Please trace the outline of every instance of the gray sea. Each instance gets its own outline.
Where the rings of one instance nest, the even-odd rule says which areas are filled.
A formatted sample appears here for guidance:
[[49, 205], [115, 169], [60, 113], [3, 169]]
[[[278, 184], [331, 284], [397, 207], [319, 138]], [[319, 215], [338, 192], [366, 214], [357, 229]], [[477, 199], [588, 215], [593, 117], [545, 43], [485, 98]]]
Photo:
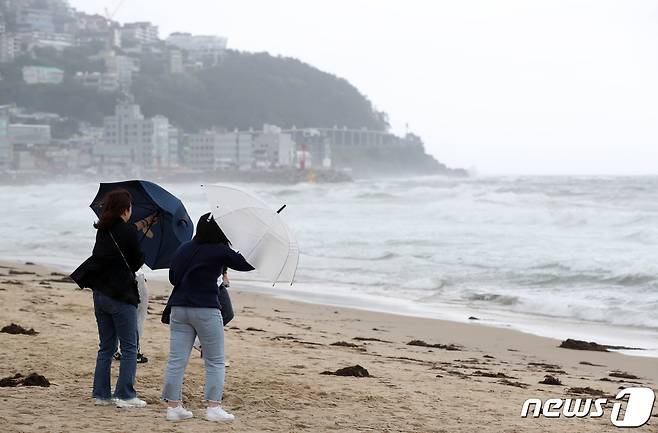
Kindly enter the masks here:
[[[362, 180], [347, 184], [241, 185], [261, 196], [275, 209], [287, 204], [283, 216], [297, 237], [302, 251], [296, 285], [271, 287], [264, 284], [256, 286], [288, 297], [414, 315], [464, 321], [472, 315], [493, 326], [509, 326], [535, 333], [559, 337], [587, 337], [610, 343], [633, 344], [658, 349], [658, 177], [478, 177], [466, 179], [422, 177], [378, 180]], [[70, 271], [90, 254], [94, 239], [93, 214], [88, 206], [98, 187], [92, 183], [60, 183], [44, 185], [0, 186], [0, 196], [6, 207], [0, 215], [0, 258], [41, 261]], [[209, 208], [200, 184], [162, 184], [183, 200], [193, 220]], [[236, 288], [247, 276], [234, 275]]]

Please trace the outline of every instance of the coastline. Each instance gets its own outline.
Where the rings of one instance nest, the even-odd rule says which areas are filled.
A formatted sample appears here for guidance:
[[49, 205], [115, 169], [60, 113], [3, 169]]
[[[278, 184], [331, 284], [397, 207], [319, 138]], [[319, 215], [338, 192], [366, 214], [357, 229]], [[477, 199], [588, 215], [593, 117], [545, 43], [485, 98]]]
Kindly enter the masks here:
[[[310, 283], [298, 283], [292, 288], [285, 284], [280, 284], [274, 287], [267, 283], [237, 277], [232, 279], [243, 291], [295, 302], [308, 303], [400, 316], [469, 324], [506, 329], [543, 338], [553, 339], [559, 342], [568, 338], [596, 342], [600, 344], [638, 348], [643, 350], [614, 350], [614, 352], [637, 357], [650, 357], [658, 360], [658, 330], [631, 326], [580, 320], [572, 318], [547, 316], [537, 314], [533, 315], [499, 309], [470, 307], [463, 304], [425, 304], [413, 301], [379, 296], [348, 293], [344, 288]], [[75, 261], [39, 257], [35, 261], [39, 264], [55, 269], [60, 272], [69, 273], [76, 267]], [[166, 271], [148, 271], [146, 277], [161, 284], [168, 284], [168, 277]], [[17, 256], [14, 261], [0, 255], [0, 263], [7, 262], [19, 264], [32, 260], [32, 255]]]
[[[596, 419], [523, 419], [518, 415], [526, 398], [567, 398], [575, 395], [571, 387], [590, 387], [613, 397], [620, 386], [649, 386], [656, 390], [658, 378], [657, 360], [611, 352], [580, 351], [558, 348], [559, 341], [471, 321], [467, 323], [390, 314], [301, 302], [255, 292], [236, 280], [230, 290], [237, 318], [227, 327], [228, 370], [224, 405], [237, 416], [237, 422], [225, 427], [229, 431], [420, 431], [471, 432], [475, 427], [484, 432], [513, 431], [616, 431], [608, 416]], [[97, 342], [90, 292], [79, 290], [48, 267], [0, 262], [0, 301], [5, 308], [2, 326], [15, 323], [40, 332], [35, 336], [0, 334], [0, 376], [38, 372], [54, 383], [50, 388], [2, 388], [3, 400], [0, 419], [10, 432], [63, 431], [114, 431], [119, 424], [127, 431], [170, 431], [173, 425], [165, 421], [159, 398], [163, 370], [168, 350], [168, 328], [159, 322], [159, 313], [171, 286], [154, 278], [149, 283], [151, 301], [143, 350], [151, 362], [139, 366], [137, 389], [150, 405], [145, 410], [121, 412], [114, 408], [97, 408], [91, 405], [89, 391]], [[184, 397], [196, 414], [202, 405], [203, 368], [199, 358], [193, 354], [186, 377]], [[324, 370], [332, 370], [357, 364], [366, 368], [373, 377], [360, 378], [320, 375]], [[216, 430], [216, 426], [197, 418], [179, 425], [201, 432]], [[459, 346], [460, 351], [407, 345], [412, 340]], [[547, 373], [559, 378], [565, 386], [539, 385]], [[608, 374], [620, 370], [640, 377], [636, 380], [617, 379]], [[655, 416], [640, 431], [652, 431], [657, 421]], [[342, 341], [346, 346], [331, 346]]]

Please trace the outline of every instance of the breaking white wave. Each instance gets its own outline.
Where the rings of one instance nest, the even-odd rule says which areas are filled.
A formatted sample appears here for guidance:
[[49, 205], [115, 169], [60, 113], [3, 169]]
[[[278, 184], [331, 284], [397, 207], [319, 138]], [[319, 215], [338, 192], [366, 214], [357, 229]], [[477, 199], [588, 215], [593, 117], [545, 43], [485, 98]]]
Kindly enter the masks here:
[[[495, 311], [658, 329], [658, 177], [500, 177], [464, 179], [426, 178], [363, 180], [349, 184], [247, 185], [276, 209], [287, 203], [283, 216], [297, 235], [302, 251], [297, 280], [321, 292], [340, 285], [347, 293], [381, 297], [394, 305], [396, 300], [425, 309], [443, 305], [460, 305], [483, 316]], [[87, 207], [97, 188], [97, 184], [61, 184], [22, 186], [0, 186], [0, 196], [8, 208], [0, 217], [0, 257], [41, 257], [71, 266], [89, 255], [94, 239], [91, 225], [95, 217]], [[193, 219], [208, 210], [203, 193], [197, 183], [163, 185], [184, 201]]]

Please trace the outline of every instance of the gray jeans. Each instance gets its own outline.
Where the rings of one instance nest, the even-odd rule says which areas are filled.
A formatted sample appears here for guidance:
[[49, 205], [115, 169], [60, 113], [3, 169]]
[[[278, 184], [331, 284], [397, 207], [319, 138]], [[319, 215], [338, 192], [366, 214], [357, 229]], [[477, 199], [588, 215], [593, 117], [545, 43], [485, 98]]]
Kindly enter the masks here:
[[209, 401], [221, 401], [224, 386], [225, 374], [224, 343], [224, 333], [222, 317], [219, 309], [211, 308], [175, 307], [171, 308], [170, 329], [170, 353], [165, 372], [164, 386], [162, 398], [168, 401], [181, 401], [183, 378], [196, 335], [200, 339], [203, 349], [203, 357], [205, 364], [205, 399]]

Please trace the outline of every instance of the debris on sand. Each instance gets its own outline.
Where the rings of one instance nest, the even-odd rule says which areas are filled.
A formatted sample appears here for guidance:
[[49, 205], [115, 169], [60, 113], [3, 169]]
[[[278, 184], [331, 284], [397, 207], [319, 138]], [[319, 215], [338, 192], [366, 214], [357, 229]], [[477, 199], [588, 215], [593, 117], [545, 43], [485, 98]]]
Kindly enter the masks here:
[[247, 326], [246, 331], [259, 332], [266, 332], [262, 329], [261, 329], [253, 327], [248, 327]]
[[334, 372], [329, 371], [325, 371], [319, 374], [327, 375], [346, 376], [357, 377], [361, 378], [362, 377], [371, 377], [367, 369], [359, 365], [354, 365], [356, 366], [352, 366], [339, 369]]
[[609, 376], [612, 377], [624, 379], [641, 379], [637, 376], [626, 372], [620, 371], [614, 371], [609, 373]]
[[588, 387], [572, 387], [567, 390], [567, 393], [572, 394], [584, 395], [597, 396], [603, 396], [605, 395], [603, 391], [601, 390], [595, 389]]
[[21, 281], [17, 280], [3, 280], [2, 282], [3, 284], [16, 285], [23, 285], [25, 284]]
[[472, 373], [472, 376], [476, 376], [493, 378], [510, 379], [517, 379], [514, 377], [509, 376], [502, 372], [495, 373], [491, 372], [486, 372], [478, 370], [477, 370]]
[[467, 319], [470, 320], [480, 320], [479, 318], [474, 316], [471, 316]]
[[10, 275], [36, 275], [36, 273], [35, 272], [27, 271], [23, 271], [12, 269], [10, 269], [8, 273]]
[[545, 379], [539, 382], [540, 384], [553, 385], [562, 385], [562, 382], [557, 378], [553, 376], [549, 375], [545, 375]]
[[331, 343], [330, 346], [337, 346], [355, 348], [360, 348], [360, 346], [356, 344], [343, 341], [336, 341], [338, 342]]
[[422, 340], [412, 340], [406, 345], [425, 347], [435, 348], [442, 349], [450, 351], [460, 351], [463, 349], [459, 346], [452, 344], [444, 345], [446, 344], [429, 344]]
[[46, 377], [42, 375], [36, 373], [32, 373], [23, 380], [22, 385], [25, 386], [32, 386], [49, 387], [50, 383]]
[[570, 339], [562, 341], [559, 347], [562, 348], [577, 350], [595, 351], [606, 352], [608, 351], [606, 346], [599, 344], [595, 342], [588, 342], [580, 340]]
[[601, 367], [605, 367], [605, 365], [592, 363], [587, 361], [582, 361], [578, 363], [582, 365], [592, 366]]
[[0, 330], [0, 332], [5, 333], [16, 335], [18, 334], [29, 335], [35, 335], [39, 334], [33, 329], [32, 328], [28, 330], [28, 329], [22, 327], [22, 326], [12, 323], [11, 325], [8, 325], [4, 327]]
[[36, 373], [32, 373], [26, 377], [19, 373], [18, 373], [13, 376], [7, 377], [0, 379], [0, 387], [32, 386], [49, 387], [50, 383], [47, 378], [43, 376]]
[[353, 340], [358, 341], [369, 341], [387, 343], [393, 343], [390, 341], [384, 340], [376, 338], [368, 337], [354, 337]]
[[21, 374], [18, 373], [13, 376], [11, 376], [0, 379], [0, 387], [15, 387], [19, 385], [22, 381], [23, 377]]
[[595, 342], [588, 342], [580, 340], [571, 339], [567, 339], [562, 342], [559, 347], [564, 348], [576, 350], [584, 350], [591, 351], [608, 352], [610, 348], [610, 350], [644, 350], [643, 348], [629, 347], [624, 346], [602, 345]]
[[44, 281], [52, 283], [69, 283], [73, 284], [76, 282], [67, 276], [65, 276], [60, 278], [55, 278], [45, 279]]
[[498, 383], [509, 386], [517, 387], [522, 388], [527, 388], [528, 386], [529, 385], [521, 382], [514, 382], [507, 379], [503, 379], [498, 382]]

